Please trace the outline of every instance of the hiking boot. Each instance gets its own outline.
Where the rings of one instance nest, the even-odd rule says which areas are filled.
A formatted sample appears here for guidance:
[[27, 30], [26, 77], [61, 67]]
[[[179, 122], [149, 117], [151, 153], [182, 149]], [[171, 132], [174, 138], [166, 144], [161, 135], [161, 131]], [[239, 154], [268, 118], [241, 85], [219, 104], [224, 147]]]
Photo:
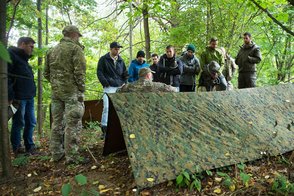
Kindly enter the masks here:
[[19, 147], [15, 150], [13, 150], [13, 152], [16, 158], [19, 154], [25, 154], [26, 152], [24, 148], [23, 147]]
[[40, 154], [36, 148], [34, 147], [30, 148], [30, 149], [26, 151], [26, 155], [31, 156], [35, 156], [40, 155]]

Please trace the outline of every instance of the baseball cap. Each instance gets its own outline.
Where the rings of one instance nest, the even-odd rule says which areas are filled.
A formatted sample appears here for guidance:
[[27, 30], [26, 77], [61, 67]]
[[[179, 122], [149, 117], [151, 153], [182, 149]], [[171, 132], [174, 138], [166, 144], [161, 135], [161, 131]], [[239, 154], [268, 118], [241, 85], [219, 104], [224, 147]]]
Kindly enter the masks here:
[[68, 33], [75, 32], [79, 34], [81, 37], [82, 35], [77, 27], [73, 25], [69, 25], [67, 26], [62, 30], [62, 34], [64, 35]]
[[117, 42], [113, 42], [110, 44], [110, 48], [124, 48]]
[[148, 67], [143, 67], [145, 68], [141, 68], [139, 71], [139, 77], [144, 77], [149, 73], [156, 73], [153, 71]]

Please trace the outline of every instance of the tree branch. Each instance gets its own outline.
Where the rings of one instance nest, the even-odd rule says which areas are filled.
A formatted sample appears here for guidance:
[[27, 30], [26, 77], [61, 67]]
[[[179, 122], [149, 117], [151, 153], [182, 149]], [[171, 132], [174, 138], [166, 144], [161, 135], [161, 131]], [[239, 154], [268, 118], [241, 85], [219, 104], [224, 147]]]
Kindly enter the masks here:
[[9, 35], [14, 23], [16, 13], [17, 7], [19, 4], [21, 0], [18, 0], [14, 6], [13, 10], [13, 14], [12, 17], [10, 21], [10, 25], [8, 29], [6, 37], [8, 41], [9, 38]]
[[279, 21], [270, 13], [269, 12], [268, 10], [262, 7], [254, 0], [249, 0], [260, 9], [266, 13], [273, 21], [277, 24], [285, 31], [291, 35], [294, 36], [294, 32], [289, 29], [285, 26]]

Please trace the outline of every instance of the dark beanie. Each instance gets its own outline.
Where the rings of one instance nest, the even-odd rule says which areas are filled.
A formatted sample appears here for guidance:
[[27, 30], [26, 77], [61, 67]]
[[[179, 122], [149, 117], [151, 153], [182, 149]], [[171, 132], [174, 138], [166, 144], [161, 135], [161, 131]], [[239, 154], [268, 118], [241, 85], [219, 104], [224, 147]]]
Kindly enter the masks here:
[[145, 59], [145, 52], [143, 51], [138, 51], [137, 54], [136, 58], [140, 57], [144, 57]]
[[193, 44], [189, 44], [187, 47], [187, 51], [190, 50], [193, 52], [195, 52], [196, 49], [194, 45]]

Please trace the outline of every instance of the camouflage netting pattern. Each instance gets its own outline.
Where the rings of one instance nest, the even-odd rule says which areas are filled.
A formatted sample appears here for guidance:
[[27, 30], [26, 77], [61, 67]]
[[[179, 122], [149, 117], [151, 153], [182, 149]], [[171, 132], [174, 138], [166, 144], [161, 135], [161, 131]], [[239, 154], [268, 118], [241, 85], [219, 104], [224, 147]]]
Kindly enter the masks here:
[[119, 118], [136, 183], [141, 188], [149, 187], [165, 181], [174, 179], [185, 169], [191, 172], [196, 172], [196, 167], [203, 171], [243, 162], [259, 159], [269, 155], [273, 156], [294, 150], [294, 84], [289, 84], [278, 86], [218, 92], [186, 93], [118, 93], [109, 95]]

